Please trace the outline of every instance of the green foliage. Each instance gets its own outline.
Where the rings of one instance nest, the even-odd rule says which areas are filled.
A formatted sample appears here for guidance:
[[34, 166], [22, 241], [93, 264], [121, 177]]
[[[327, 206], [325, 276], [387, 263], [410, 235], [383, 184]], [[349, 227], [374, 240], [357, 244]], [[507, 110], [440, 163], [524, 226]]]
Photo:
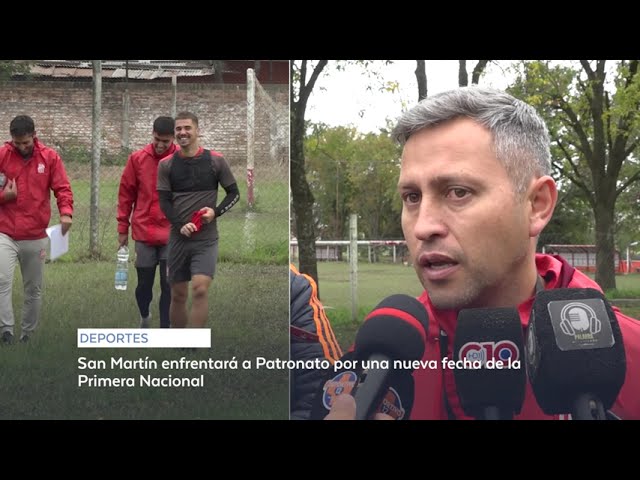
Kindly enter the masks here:
[[354, 194], [349, 203], [351, 211], [359, 213], [359, 230], [365, 234], [365, 238], [372, 239], [402, 238], [400, 217], [401, 209], [400, 197], [397, 192], [397, 186], [400, 170], [401, 149], [393, 141], [388, 133], [384, 131], [377, 134], [372, 133], [359, 137], [357, 141], [353, 160], [349, 165], [349, 175], [353, 184]]
[[[247, 204], [246, 182], [238, 182], [241, 197], [240, 202], [218, 220], [219, 238], [219, 258], [221, 262], [256, 265], [288, 265], [288, 189], [284, 180], [257, 181], [255, 193], [256, 203], [255, 208], [249, 211]], [[90, 202], [91, 196], [90, 165], [72, 164], [67, 167], [74, 196], [74, 210], [73, 225], [69, 235], [69, 253], [59, 258], [56, 262], [82, 262], [92, 260], [89, 253], [90, 235]], [[117, 245], [117, 224], [116, 220], [118, 191], [122, 168], [117, 166], [104, 166], [100, 168], [101, 179], [98, 191], [99, 195], [98, 207], [98, 258], [109, 261], [114, 258]], [[52, 211], [51, 226], [59, 222], [55, 200], [52, 194]]]
[[595, 238], [593, 213], [589, 204], [576, 186], [567, 182], [560, 182], [562, 186], [554, 214], [549, 223], [541, 233], [538, 243], [538, 251], [546, 244], [594, 244]]
[[400, 148], [392, 140], [386, 130], [376, 134], [361, 134], [353, 127], [338, 127], [330, 128], [325, 125], [310, 125], [309, 132], [305, 144], [306, 159], [308, 164], [307, 177], [316, 199], [316, 215], [317, 229], [322, 239], [345, 239], [348, 234], [349, 213], [357, 213], [359, 217], [358, 231], [369, 239], [392, 238], [402, 238], [400, 219], [401, 204], [396, 189], [399, 171]]
[[82, 142], [78, 139], [72, 137], [61, 142], [55, 142], [56, 148], [60, 156], [65, 164], [77, 163], [84, 164], [91, 164], [92, 158], [91, 149], [86, 146], [85, 142]]
[[[516, 67], [516, 80], [510, 89], [511, 93], [533, 105], [545, 119], [550, 133], [552, 164], [561, 193], [570, 200], [574, 193], [569, 187], [568, 182], [577, 187], [574, 194], [591, 207], [594, 228], [594, 238], [599, 256], [612, 259], [616, 235], [620, 235], [617, 242], [621, 248], [630, 241], [633, 224], [637, 225], [634, 195], [625, 195], [640, 178], [640, 171], [636, 157], [639, 135], [640, 77], [637, 60], [612, 62], [583, 60], [579, 62], [522, 61]], [[599, 263], [597, 277], [606, 288], [615, 288], [613, 261]], [[577, 224], [585, 224], [573, 217], [555, 220], [561, 227], [578, 233]], [[574, 201], [572, 206], [561, 204], [556, 215], [571, 215], [584, 209]], [[569, 227], [573, 222], [577, 228]]]
[[[80, 164], [92, 164], [92, 149], [86, 145], [86, 142], [82, 142], [75, 138], [71, 138], [57, 143], [57, 150], [65, 164], [79, 163]], [[114, 166], [124, 166], [132, 150], [123, 148], [116, 152], [111, 152], [106, 149], [102, 149], [100, 160], [100, 165]]]
[[123, 148], [118, 151], [114, 153], [109, 152], [105, 149], [102, 150], [101, 157], [100, 161], [101, 165], [115, 165], [124, 167], [126, 164], [128, 158], [132, 151], [131, 149], [125, 149]]
[[27, 61], [9, 60], [0, 60], [0, 81], [5, 81], [11, 79], [12, 76], [17, 75], [27, 76], [30, 72], [31, 62]]
[[[636, 241], [640, 241], [640, 233], [638, 227], [640, 224], [640, 184], [636, 182], [632, 184], [623, 191], [618, 198], [616, 205], [616, 243], [620, 251], [624, 251], [629, 244]], [[621, 177], [628, 178], [640, 169], [639, 161], [633, 157], [628, 159], [623, 163]], [[635, 246], [636, 251], [640, 252], [640, 246]]]
[[316, 201], [315, 207], [316, 229], [320, 238], [325, 239], [344, 239], [348, 231], [349, 203], [352, 193], [352, 187], [347, 167], [354, 154], [353, 150], [358, 133], [353, 127], [337, 127], [333, 128], [320, 124], [311, 124], [305, 143], [305, 152], [307, 167], [307, 179]]

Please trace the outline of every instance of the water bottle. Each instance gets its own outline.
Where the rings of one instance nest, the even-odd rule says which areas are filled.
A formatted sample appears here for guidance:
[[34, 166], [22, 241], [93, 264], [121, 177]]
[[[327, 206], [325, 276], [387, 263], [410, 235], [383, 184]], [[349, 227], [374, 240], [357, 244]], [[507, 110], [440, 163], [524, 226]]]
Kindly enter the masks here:
[[127, 246], [122, 245], [117, 253], [117, 263], [115, 275], [115, 290], [126, 290], [128, 281], [128, 266], [129, 252]]

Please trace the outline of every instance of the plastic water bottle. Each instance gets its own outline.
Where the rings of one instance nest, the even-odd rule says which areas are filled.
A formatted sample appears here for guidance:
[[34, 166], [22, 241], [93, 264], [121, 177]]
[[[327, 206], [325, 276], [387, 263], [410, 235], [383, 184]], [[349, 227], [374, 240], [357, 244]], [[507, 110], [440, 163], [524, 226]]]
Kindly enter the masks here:
[[117, 263], [115, 275], [115, 290], [126, 290], [128, 281], [128, 266], [129, 252], [127, 246], [121, 246], [117, 253]]

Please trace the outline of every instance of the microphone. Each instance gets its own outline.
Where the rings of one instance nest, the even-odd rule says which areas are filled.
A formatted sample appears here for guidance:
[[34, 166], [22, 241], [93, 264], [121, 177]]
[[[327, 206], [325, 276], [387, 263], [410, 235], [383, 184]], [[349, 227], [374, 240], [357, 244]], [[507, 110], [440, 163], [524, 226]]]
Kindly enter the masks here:
[[591, 288], [543, 290], [536, 295], [528, 328], [526, 366], [536, 400], [545, 414], [551, 415], [569, 413], [577, 420], [605, 420], [623, 385], [626, 372], [626, 359], [622, 336], [617, 319], [609, 303], [600, 291]]
[[[354, 355], [363, 370], [355, 391], [356, 413], [356, 421], [370, 418], [386, 393], [390, 383], [403, 375], [410, 375], [415, 368], [414, 362], [419, 362], [424, 354], [428, 328], [428, 316], [424, 305], [414, 298], [406, 295], [398, 294], [383, 299], [366, 318], [356, 335], [354, 346]], [[400, 361], [400, 368], [396, 368], [395, 361]]]
[[[352, 393], [356, 402], [356, 420], [368, 419], [377, 412], [385, 413], [398, 420], [408, 419], [413, 405], [414, 395], [414, 383], [412, 372], [424, 354], [428, 325], [428, 317], [425, 307], [413, 297], [399, 294], [384, 298], [366, 318], [356, 335], [353, 351], [346, 353], [336, 364], [334, 370], [327, 375], [320, 390], [315, 394], [310, 419], [322, 419], [328, 414], [335, 396], [344, 393]], [[401, 368], [394, 368], [394, 360], [404, 361]]]
[[489, 420], [510, 419], [521, 410], [525, 395], [526, 373], [521, 364], [524, 353], [523, 331], [518, 311], [514, 308], [473, 308], [461, 310], [458, 315], [453, 348], [454, 359], [442, 364], [444, 368], [453, 368], [456, 388], [462, 407], [466, 415], [479, 419]]
[[[333, 370], [324, 377], [320, 389], [315, 393], [309, 418], [313, 420], [323, 420], [329, 412], [336, 396], [344, 393], [355, 395], [356, 389], [364, 370], [358, 365], [354, 352], [347, 352], [339, 360]], [[374, 410], [374, 414], [378, 412], [385, 413], [395, 420], [405, 420], [409, 418], [413, 406], [414, 396], [414, 380], [411, 372], [398, 370], [390, 381], [387, 389], [378, 405]]]

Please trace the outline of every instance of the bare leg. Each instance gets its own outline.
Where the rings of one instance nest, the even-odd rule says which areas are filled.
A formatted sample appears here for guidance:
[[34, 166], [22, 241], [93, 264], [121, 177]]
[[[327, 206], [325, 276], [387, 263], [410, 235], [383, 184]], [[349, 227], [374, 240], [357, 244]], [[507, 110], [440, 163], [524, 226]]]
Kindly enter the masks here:
[[208, 290], [212, 280], [209, 276], [203, 275], [193, 275], [192, 280], [192, 301], [190, 321], [190, 326], [193, 328], [205, 328], [208, 316]]
[[188, 318], [186, 304], [188, 296], [188, 282], [180, 282], [172, 285], [171, 290], [170, 316], [172, 328], [186, 328]]

